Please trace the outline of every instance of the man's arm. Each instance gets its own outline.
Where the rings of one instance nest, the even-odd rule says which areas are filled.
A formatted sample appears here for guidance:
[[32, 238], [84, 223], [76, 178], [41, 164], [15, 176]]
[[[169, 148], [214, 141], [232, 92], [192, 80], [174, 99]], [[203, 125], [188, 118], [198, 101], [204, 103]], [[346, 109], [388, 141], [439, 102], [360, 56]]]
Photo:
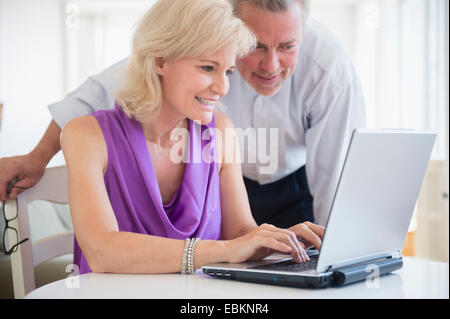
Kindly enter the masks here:
[[61, 101], [48, 106], [53, 118], [53, 119], [39, 143], [31, 152], [25, 155], [19, 156], [0, 158], [0, 200], [11, 199], [15, 198], [24, 189], [18, 188], [13, 188], [9, 197], [7, 193], [8, 184], [15, 179], [15, 185], [27, 188], [33, 187], [40, 179], [45, 171], [47, 165], [51, 159], [60, 149], [60, 143], [59, 141], [61, 130], [67, 122], [76, 117], [88, 114], [100, 109], [112, 108], [114, 105], [114, 91], [119, 84], [119, 74], [125, 67], [127, 61], [126, 59], [119, 62], [102, 72], [89, 78], [78, 88], [69, 94]]
[[61, 149], [60, 144], [60, 139], [61, 129], [54, 120], [52, 120], [42, 138], [38, 144], [33, 151], [29, 154], [38, 159], [39, 159], [47, 165], [53, 156]]
[[15, 185], [18, 186], [28, 188], [34, 186], [40, 179], [44, 173], [47, 165], [51, 159], [60, 149], [60, 144], [59, 139], [61, 130], [56, 123], [52, 120], [44, 135], [38, 144], [30, 153], [25, 155], [5, 158], [0, 158], [0, 200], [13, 199], [24, 189], [16, 188], [12, 188], [8, 197], [7, 191], [8, 183], [14, 179], [17, 178]]
[[63, 100], [48, 106], [50, 112], [57, 125], [62, 129], [70, 120], [79, 116], [83, 116], [99, 110], [114, 108], [115, 97], [114, 93], [120, 85], [120, 74], [126, 66], [127, 58], [113, 65], [100, 73], [90, 77], [79, 87], [74, 91], [68, 94]]

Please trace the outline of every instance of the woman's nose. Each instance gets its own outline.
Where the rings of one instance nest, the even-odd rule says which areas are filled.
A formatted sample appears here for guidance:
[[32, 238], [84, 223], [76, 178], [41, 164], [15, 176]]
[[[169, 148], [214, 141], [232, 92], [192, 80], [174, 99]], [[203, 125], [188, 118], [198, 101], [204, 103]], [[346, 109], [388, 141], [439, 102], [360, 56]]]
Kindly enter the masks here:
[[227, 76], [218, 76], [212, 86], [212, 90], [213, 90], [215, 94], [219, 95], [221, 97], [225, 96], [228, 91], [229, 85]]

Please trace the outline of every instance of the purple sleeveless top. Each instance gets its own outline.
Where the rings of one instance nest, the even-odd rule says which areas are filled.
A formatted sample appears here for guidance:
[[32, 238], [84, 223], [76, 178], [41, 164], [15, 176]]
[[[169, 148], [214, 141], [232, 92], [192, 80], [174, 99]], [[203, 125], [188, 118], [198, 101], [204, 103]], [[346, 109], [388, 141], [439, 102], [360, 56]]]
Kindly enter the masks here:
[[[182, 184], [167, 205], [163, 204], [162, 199], [145, 137], [140, 123], [133, 119], [129, 118], [117, 104], [114, 110], [103, 110], [90, 114], [96, 118], [102, 130], [107, 147], [108, 163], [104, 176], [104, 180], [109, 197], [120, 231], [131, 232], [183, 240], [189, 237], [197, 237], [204, 239], [216, 240], [220, 239], [221, 218], [220, 189], [217, 161], [215, 161], [216, 150], [215, 129], [215, 118], [207, 125], [200, 125], [188, 119], [189, 141], [188, 154]], [[80, 274], [92, 272], [75, 238], [74, 251], [74, 264], [79, 266]], [[208, 151], [211, 156], [201, 156]]]

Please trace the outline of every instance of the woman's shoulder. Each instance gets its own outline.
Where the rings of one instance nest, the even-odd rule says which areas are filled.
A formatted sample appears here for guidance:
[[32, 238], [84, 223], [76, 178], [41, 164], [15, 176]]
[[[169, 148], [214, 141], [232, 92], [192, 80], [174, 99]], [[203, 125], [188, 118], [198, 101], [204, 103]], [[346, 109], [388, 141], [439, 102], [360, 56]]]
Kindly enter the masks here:
[[216, 110], [214, 113], [216, 124], [216, 128], [223, 131], [227, 128], [235, 128], [234, 124], [231, 118], [220, 110]]
[[67, 123], [64, 127], [62, 131], [63, 133], [80, 134], [94, 134], [98, 131], [96, 130], [100, 128], [96, 118], [94, 116], [90, 115], [85, 115], [83, 116], [79, 116], [74, 118]]
[[87, 145], [93, 143], [98, 145], [103, 139], [103, 134], [99, 124], [96, 118], [91, 115], [86, 115], [77, 117], [69, 121], [64, 127], [62, 131], [60, 139], [62, 148], [65, 144], [70, 143], [76, 141], [83, 141]]
[[83, 167], [87, 165], [91, 167], [95, 167], [97, 162], [99, 169], [103, 169], [103, 174], [107, 166], [107, 150], [106, 143], [104, 139], [102, 131], [95, 117], [87, 115], [75, 118], [68, 122], [63, 129], [60, 138], [60, 144], [66, 160], [67, 165], [73, 167]]
[[239, 145], [237, 141], [237, 136], [235, 126], [231, 118], [227, 115], [221, 111], [216, 111], [215, 114], [216, 125], [216, 129], [220, 131], [221, 143], [218, 144], [219, 171], [220, 173], [223, 167], [231, 165], [226, 164], [234, 163], [240, 159], [239, 150]]

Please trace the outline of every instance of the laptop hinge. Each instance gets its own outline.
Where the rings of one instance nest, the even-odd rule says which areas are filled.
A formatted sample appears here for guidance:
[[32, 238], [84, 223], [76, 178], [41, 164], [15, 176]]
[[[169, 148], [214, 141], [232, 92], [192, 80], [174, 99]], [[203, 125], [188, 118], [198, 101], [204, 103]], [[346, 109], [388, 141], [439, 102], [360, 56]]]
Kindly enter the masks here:
[[[381, 258], [389, 259], [389, 258], [393, 259], [397, 259], [401, 257], [402, 257], [401, 251], [400, 250], [396, 250], [389, 253], [386, 252], [384, 255], [381, 255], [371, 259], [369, 258], [365, 260], [359, 261], [355, 261], [353, 264], [363, 263], [367, 262], [371, 260], [377, 260]], [[326, 268], [325, 272], [327, 272], [340, 268], [353, 265], [352, 264], [352, 263], [344, 265], [334, 264], [336, 265], [330, 265], [327, 267]]]
[[395, 251], [393, 251], [390, 256], [392, 258], [400, 258], [402, 256], [401, 251], [397, 250]]

